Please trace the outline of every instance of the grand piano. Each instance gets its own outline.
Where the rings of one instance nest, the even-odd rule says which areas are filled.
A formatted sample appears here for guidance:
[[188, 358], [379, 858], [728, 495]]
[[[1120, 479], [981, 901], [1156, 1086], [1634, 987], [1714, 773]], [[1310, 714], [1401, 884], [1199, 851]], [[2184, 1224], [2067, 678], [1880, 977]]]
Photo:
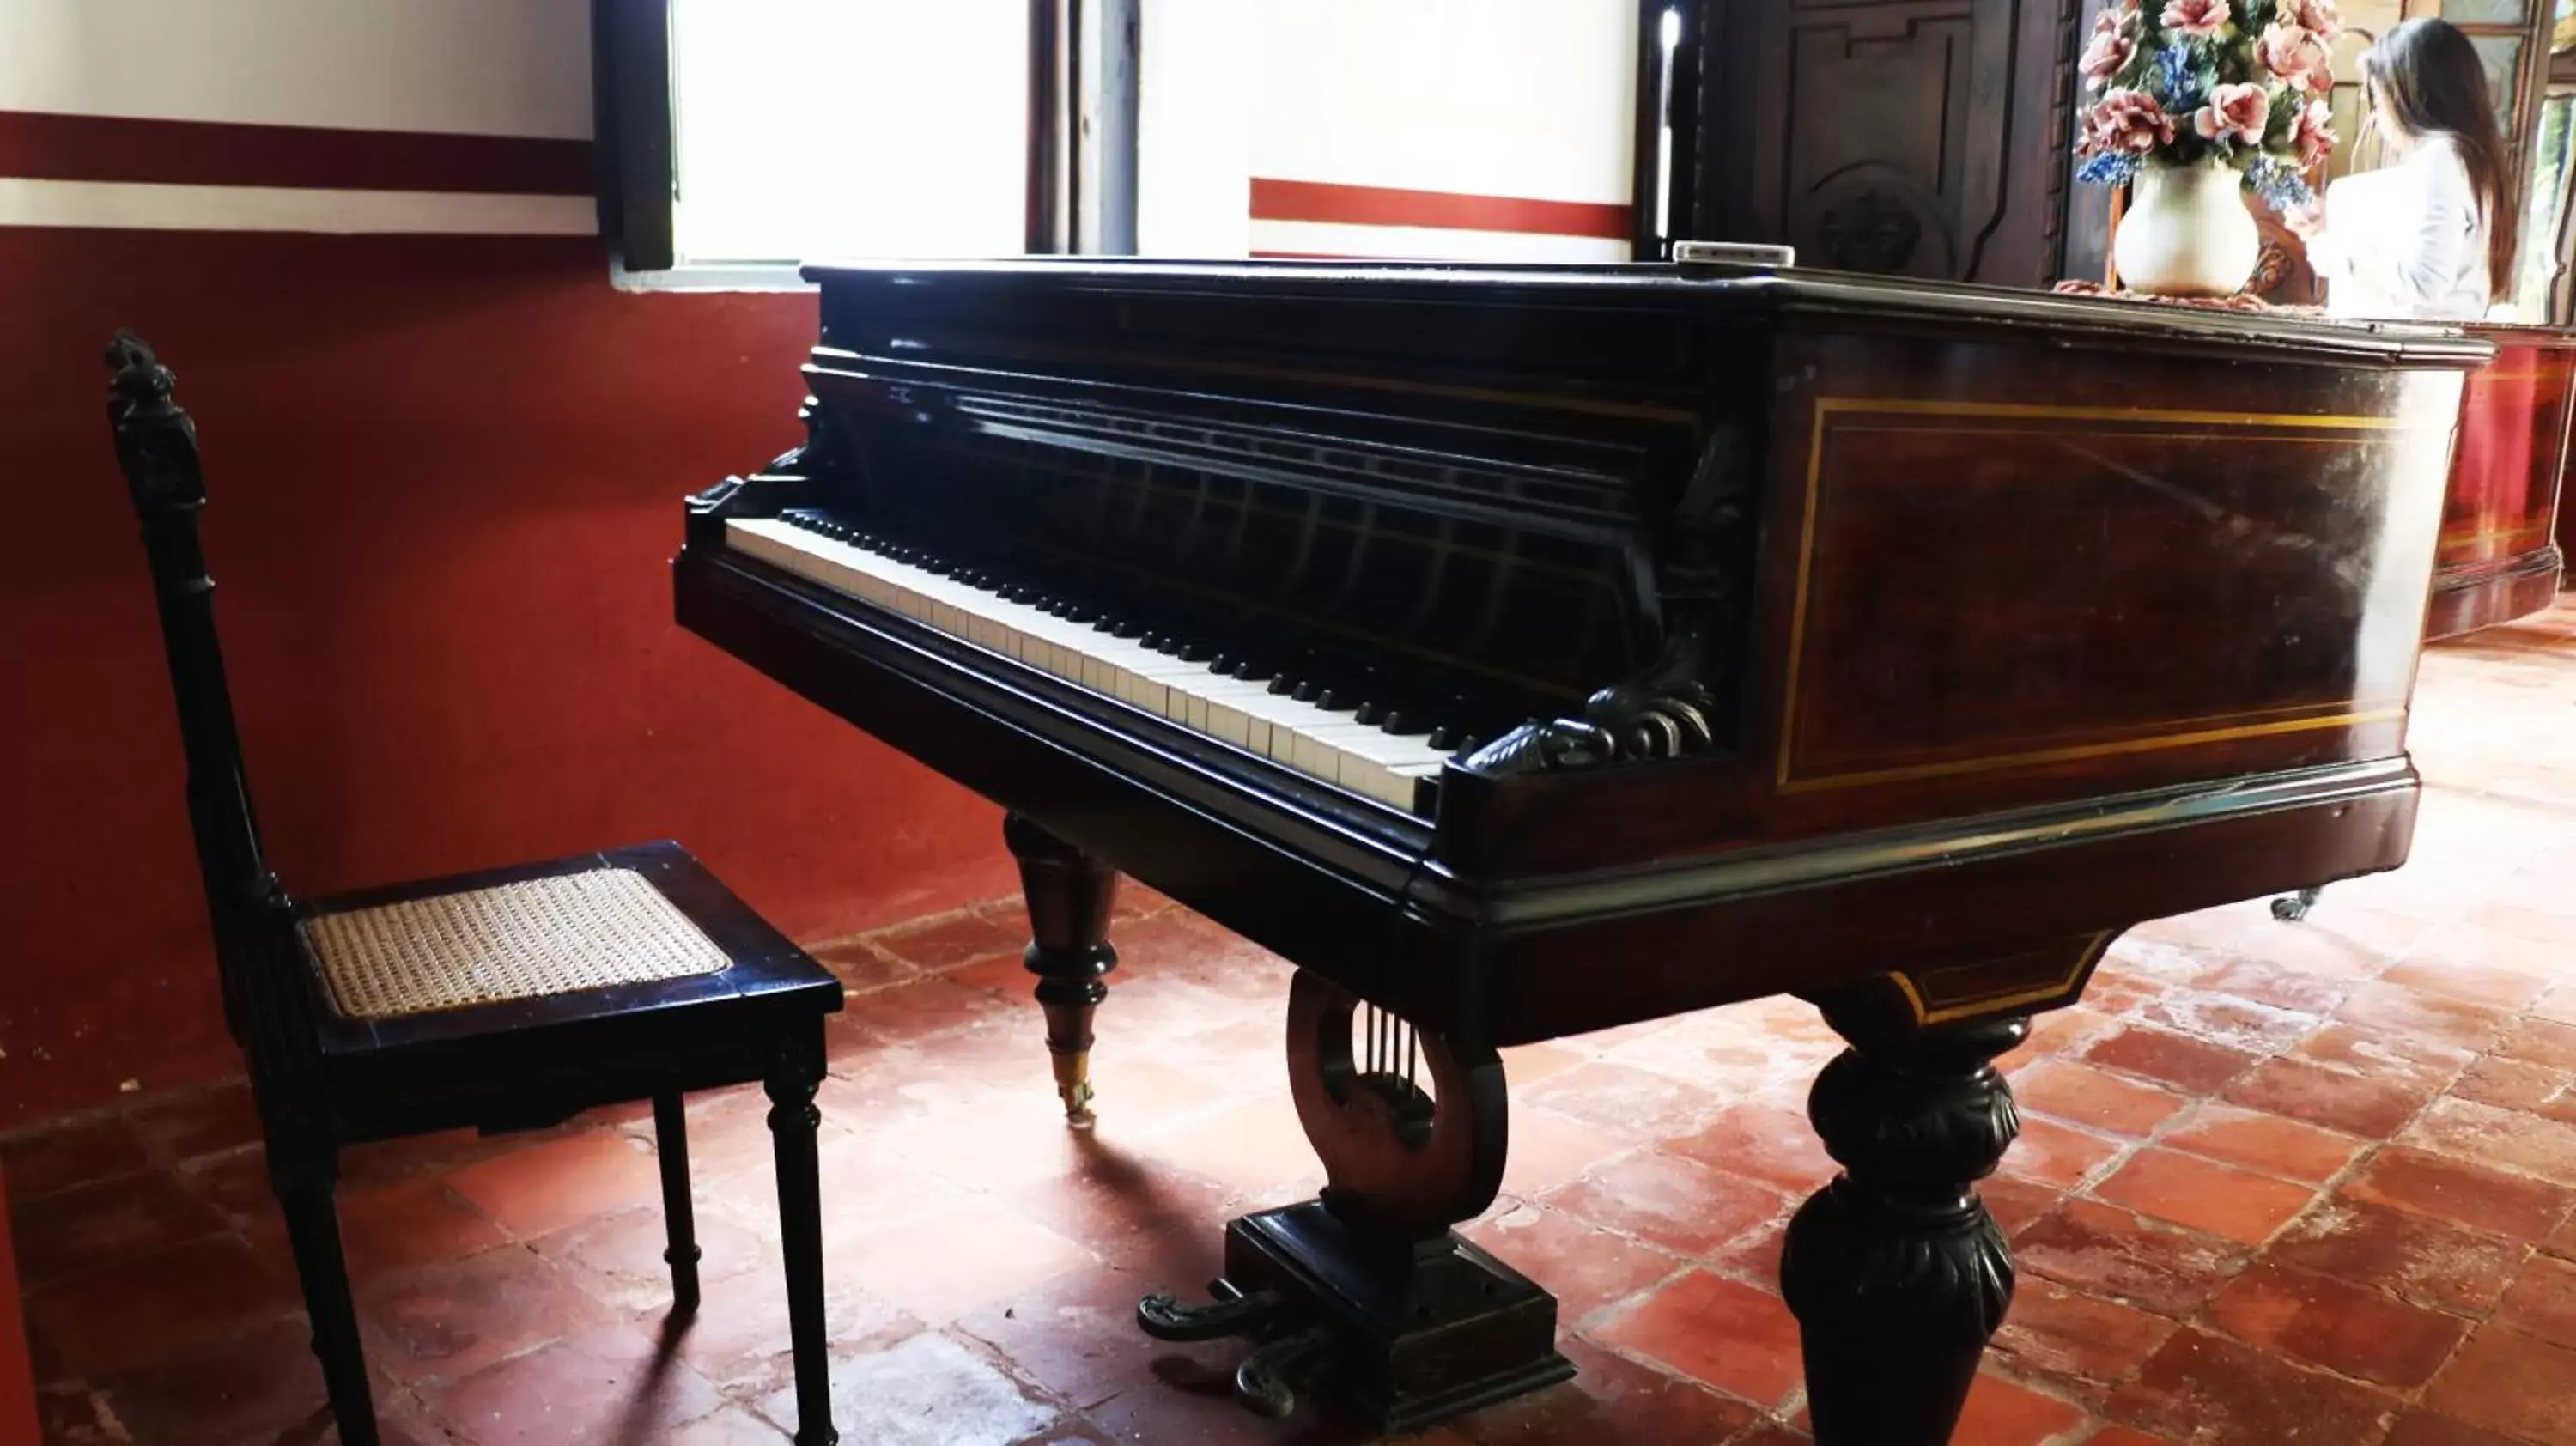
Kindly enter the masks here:
[[1296, 964], [1283, 1015], [1295, 1106], [1329, 1179], [1319, 1199], [1234, 1220], [1214, 1300], [1147, 1299], [1139, 1322], [1165, 1338], [1247, 1337], [1238, 1394], [1274, 1414], [1320, 1377], [1391, 1429], [1410, 1428], [1564, 1378], [1551, 1296], [1451, 1230], [1495, 1199], [1508, 1140], [1503, 1047], [1787, 992], [1814, 1003], [1850, 1046], [1815, 1081], [1810, 1117], [1843, 1172], [1795, 1215], [1781, 1283], [1803, 1330], [1814, 1430], [1825, 1446], [1945, 1442], [2014, 1282], [2004, 1241], [1975, 1195], [2018, 1129], [1995, 1057], [2026, 1037], [2029, 1015], [2075, 1001], [2108, 945], [2135, 922], [2398, 866], [2406, 859], [2419, 784], [2402, 745], [2464, 378], [2494, 353], [2455, 331], [2353, 326], [1750, 266], [1503, 267], [1039, 261], [809, 268], [822, 293], [801, 448], [690, 499], [675, 581], [679, 621], [763, 673], [1005, 807], [1035, 935], [1027, 957], [1067, 1112], [1087, 1115], [1094, 1009], [1107, 997], [1112, 889], [1129, 874]]

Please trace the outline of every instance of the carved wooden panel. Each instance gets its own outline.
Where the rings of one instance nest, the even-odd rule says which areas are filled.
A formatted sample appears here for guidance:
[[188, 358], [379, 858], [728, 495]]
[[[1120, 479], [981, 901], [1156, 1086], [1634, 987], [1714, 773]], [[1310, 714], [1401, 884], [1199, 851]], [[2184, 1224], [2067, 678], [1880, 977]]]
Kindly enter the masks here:
[[1810, 263], [1838, 269], [2023, 285], [2054, 280], [2067, 165], [2057, 138], [2068, 128], [2070, 91], [2066, 52], [2080, 6], [2073, 0], [1711, 0], [1721, 24], [1707, 25], [1718, 88], [1703, 114], [1699, 233], [1717, 239], [1788, 242]]
[[2492, 324], [2474, 332], [2498, 346], [2497, 362], [2467, 378], [2436, 556], [2436, 573], [2426, 629], [2427, 638], [2450, 637], [2517, 618], [2547, 605], [2556, 593], [2562, 558], [2552, 532], [2559, 527], [2560, 479], [2568, 453], [2571, 408], [2576, 408], [2576, 341], [2556, 329]]
[[[2454, 376], [2399, 394], [2288, 366], [2253, 372], [2141, 355], [2079, 381], [2059, 363], [1960, 342], [1859, 334], [1797, 341], [1776, 365], [1822, 379], [1775, 404], [1772, 459], [1763, 535], [1789, 540], [1763, 557], [1762, 607], [1777, 645], [1776, 715], [1751, 714], [1750, 754], [1764, 760], [1782, 808], [1813, 807], [1848, 825], [1937, 796], [1964, 809], [2097, 767], [2176, 782], [2260, 757], [2284, 769], [2372, 755], [2400, 739], [2462, 383]], [[2209, 556], [2210, 566], [2178, 571], [2181, 556]]]

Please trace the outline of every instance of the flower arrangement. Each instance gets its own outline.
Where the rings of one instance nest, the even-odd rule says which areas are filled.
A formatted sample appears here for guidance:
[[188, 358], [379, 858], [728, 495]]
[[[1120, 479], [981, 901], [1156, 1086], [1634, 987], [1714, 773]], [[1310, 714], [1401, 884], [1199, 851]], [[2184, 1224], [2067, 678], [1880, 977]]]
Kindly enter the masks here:
[[2119, 0], [2099, 14], [2078, 66], [2089, 90], [2100, 94], [2084, 116], [2079, 181], [2126, 185], [2142, 165], [2186, 166], [2217, 160], [2243, 173], [2246, 184], [2277, 210], [2306, 207], [2316, 199], [2305, 177], [2332, 152], [2330, 45], [2343, 28], [2333, 0]]

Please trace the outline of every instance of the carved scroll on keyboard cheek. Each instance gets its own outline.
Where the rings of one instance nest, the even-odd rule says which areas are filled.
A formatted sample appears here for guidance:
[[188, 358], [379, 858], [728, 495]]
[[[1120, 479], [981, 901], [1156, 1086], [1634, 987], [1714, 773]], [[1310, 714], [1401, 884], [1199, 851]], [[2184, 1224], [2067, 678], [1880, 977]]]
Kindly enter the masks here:
[[1494, 774], [1582, 769], [1613, 762], [1680, 758], [1709, 751], [1716, 746], [1712, 706], [1705, 691], [1692, 684], [1669, 694], [1634, 685], [1617, 685], [1592, 695], [1581, 719], [1559, 719], [1523, 725], [1462, 760], [1470, 768]]

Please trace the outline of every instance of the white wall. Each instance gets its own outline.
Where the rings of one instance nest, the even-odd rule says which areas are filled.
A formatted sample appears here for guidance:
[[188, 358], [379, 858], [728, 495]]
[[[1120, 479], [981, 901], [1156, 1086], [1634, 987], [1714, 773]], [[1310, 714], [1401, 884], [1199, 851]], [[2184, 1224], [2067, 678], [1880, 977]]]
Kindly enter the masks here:
[[583, 139], [592, 131], [586, 0], [0, 0], [0, 109], [152, 118]]
[[1251, 147], [1252, 173], [1259, 177], [1565, 201], [1626, 202], [1631, 185], [1636, 7], [1632, 0], [1268, 0], [1257, 7], [1257, 100]]
[[1138, 250], [1156, 256], [1241, 257], [1249, 246], [1249, 186], [1254, 105], [1251, 44], [1259, 0], [1140, 0]]

